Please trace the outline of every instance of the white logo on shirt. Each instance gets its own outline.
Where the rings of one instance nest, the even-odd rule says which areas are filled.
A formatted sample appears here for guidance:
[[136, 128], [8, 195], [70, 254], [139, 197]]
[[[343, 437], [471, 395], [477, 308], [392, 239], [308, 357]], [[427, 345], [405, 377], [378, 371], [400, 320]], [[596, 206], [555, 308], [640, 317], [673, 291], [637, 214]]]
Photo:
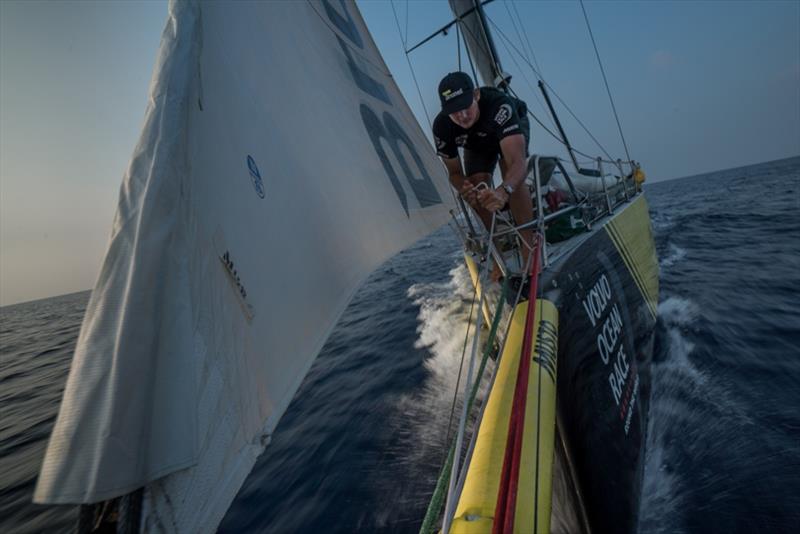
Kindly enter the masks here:
[[502, 125], [507, 122], [510, 118], [512, 114], [512, 107], [508, 104], [504, 104], [500, 106], [500, 107], [494, 119], [498, 125]]

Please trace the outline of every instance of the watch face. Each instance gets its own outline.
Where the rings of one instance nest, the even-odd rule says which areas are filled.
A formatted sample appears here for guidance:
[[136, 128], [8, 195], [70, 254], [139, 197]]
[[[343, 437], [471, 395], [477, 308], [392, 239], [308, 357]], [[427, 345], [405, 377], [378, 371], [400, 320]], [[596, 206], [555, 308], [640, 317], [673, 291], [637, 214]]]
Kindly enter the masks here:
[[514, 190], [512, 186], [507, 184], [504, 184], [503, 187], [509, 195], [513, 193]]

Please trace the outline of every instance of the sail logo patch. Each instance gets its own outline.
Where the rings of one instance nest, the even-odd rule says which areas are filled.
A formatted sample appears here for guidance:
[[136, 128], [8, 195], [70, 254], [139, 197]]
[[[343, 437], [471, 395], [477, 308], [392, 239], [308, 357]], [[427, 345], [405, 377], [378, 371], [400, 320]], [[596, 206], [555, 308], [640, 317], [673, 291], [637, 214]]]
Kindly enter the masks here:
[[257, 166], [252, 156], [248, 155], [247, 158], [247, 163], [252, 183], [255, 190], [258, 195], [261, 199], [265, 198], [265, 191], [263, 181]]
[[441, 149], [440, 150], [444, 148], [446, 144], [445, 142], [436, 136], [434, 136], [434, 139], [437, 149]]
[[499, 125], [505, 124], [511, 117], [512, 113], [512, 107], [508, 104], [504, 104], [500, 106], [500, 107], [494, 118], [495, 122]]

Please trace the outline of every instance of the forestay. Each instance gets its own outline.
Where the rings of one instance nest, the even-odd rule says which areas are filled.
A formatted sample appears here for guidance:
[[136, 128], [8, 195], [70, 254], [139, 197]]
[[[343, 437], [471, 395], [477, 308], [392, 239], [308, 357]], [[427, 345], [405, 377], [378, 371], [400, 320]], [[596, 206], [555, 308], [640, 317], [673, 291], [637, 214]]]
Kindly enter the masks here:
[[183, 3], [172, 0], [152, 81], [144, 127], [123, 182], [109, 247], [82, 326], [61, 407], [35, 493], [36, 502], [61, 503], [97, 502], [145, 486], [145, 526], [192, 532], [214, 530], [265, 444], [335, 323], [359, 285], [376, 266], [445, 222], [451, 202], [445, 172], [388, 72], [354, 4], [338, 2]]

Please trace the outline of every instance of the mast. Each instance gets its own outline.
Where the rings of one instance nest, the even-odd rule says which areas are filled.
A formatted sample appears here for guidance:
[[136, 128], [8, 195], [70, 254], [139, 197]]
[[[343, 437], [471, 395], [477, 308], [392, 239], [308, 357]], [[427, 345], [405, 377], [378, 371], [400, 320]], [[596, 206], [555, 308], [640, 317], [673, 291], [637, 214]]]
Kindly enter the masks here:
[[503, 72], [497, 52], [489, 30], [480, 0], [449, 0], [450, 7], [459, 24], [464, 36], [469, 51], [484, 84], [504, 89], [510, 79], [509, 75]]

